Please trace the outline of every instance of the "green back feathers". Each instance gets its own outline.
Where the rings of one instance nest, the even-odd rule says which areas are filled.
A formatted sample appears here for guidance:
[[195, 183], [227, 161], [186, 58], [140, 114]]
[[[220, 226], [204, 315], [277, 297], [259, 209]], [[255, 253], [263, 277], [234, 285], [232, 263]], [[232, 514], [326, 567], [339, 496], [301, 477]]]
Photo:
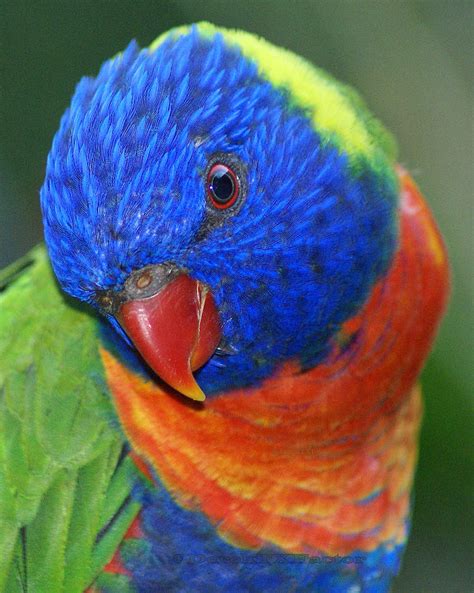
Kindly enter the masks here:
[[[395, 182], [394, 166], [397, 151], [394, 139], [378, 120], [374, 118], [359, 95], [352, 88], [337, 81], [321, 69], [317, 68], [291, 51], [275, 46], [265, 40], [245, 31], [225, 29], [203, 22], [196, 25], [200, 34], [208, 38], [220, 32], [227, 44], [238, 46], [245, 57], [256, 63], [260, 75], [275, 86], [285, 91], [296, 106], [304, 110], [324, 142], [331, 143], [348, 155], [349, 165], [353, 173], [357, 174], [368, 166], [377, 174], [387, 176]], [[190, 26], [183, 26], [171, 30], [158, 37], [150, 47], [150, 51], [154, 51], [169, 35], [176, 37], [190, 32]]]
[[[41, 246], [0, 274], [0, 411], [0, 592], [82, 593], [109, 560], [138, 509], [135, 503], [125, 504], [131, 488], [130, 461], [118, 464], [123, 445], [122, 436], [111, 425], [112, 410], [99, 357], [95, 323], [85, 312], [66, 304], [52, 276], [44, 250]], [[119, 516], [109, 525], [110, 519], [120, 510]]]

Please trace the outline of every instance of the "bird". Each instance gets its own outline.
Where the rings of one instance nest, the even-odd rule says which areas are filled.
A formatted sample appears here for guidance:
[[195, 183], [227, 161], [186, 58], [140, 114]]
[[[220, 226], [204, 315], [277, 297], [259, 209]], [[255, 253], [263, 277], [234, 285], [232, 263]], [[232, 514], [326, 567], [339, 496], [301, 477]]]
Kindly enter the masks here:
[[135, 42], [103, 64], [97, 76], [80, 80], [52, 142], [40, 195], [45, 242], [0, 274], [0, 455], [0, 516], [1, 528], [0, 590], [58, 593], [201, 593], [208, 592], [388, 593], [399, 570], [409, 534], [422, 402], [419, 375], [433, 343], [449, 297], [449, 263], [443, 240], [426, 202], [408, 170], [399, 163], [395, 139], [371, 113], [356, 92], [302, 58], [251, 33], [200, 23], [169, 30], [143, 50]]

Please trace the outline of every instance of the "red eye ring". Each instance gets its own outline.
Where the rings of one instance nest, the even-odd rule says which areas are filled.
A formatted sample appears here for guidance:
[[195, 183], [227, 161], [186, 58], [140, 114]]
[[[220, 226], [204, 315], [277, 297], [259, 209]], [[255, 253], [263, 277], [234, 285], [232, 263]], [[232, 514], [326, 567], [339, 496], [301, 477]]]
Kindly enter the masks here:
[[230, 208], [236, 201], [240, 193], [240, 183], [237, 175], [232, 169], [222, 162], [216, 162], [210, 169], [207, 175], [207, 194], [213, 206], [218, 209], [222, 210]]

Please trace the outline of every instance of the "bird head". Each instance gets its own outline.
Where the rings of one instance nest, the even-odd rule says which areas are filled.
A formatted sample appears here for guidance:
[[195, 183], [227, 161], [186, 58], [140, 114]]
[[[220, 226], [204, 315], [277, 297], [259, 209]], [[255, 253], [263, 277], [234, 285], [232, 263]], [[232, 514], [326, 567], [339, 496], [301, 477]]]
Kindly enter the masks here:
[[104, 64], [96, 78], [82, 78], [60, 124], [49, 155], [41, 199], [47, 247], [58, 282], [67, 293], [90, 304], [110, 321], [120, 337], [135, 347], [154, 372], [179, 391], [195, 399], [227, 389], [242, 387], [261, 381], [287, 360], [297, 360], [304, 369], [323, 361], [342, 323], [360, 308], [375, 282], [387, 269], [397, 241], [397, 184], [393, 170], [393, 154], [386, 134], [353, 93], [293, 55], [245, 33], [219, 30], [204, 24], [170, 32], [143, 51], [133, 41], [125, 51]]

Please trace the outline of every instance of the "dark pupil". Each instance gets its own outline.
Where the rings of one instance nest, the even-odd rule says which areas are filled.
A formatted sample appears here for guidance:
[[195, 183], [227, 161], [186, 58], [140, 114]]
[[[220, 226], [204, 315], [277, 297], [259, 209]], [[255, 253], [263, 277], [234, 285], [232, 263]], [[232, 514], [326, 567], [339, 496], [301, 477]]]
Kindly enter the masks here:
[[231, 199], [234, 193], [234, 182], [230, 174], [224, 170], [216, 171], [213, 176], [211, 182], [211, 190], [214, 197], [217, 201], [221, 203], [225, 203]]

